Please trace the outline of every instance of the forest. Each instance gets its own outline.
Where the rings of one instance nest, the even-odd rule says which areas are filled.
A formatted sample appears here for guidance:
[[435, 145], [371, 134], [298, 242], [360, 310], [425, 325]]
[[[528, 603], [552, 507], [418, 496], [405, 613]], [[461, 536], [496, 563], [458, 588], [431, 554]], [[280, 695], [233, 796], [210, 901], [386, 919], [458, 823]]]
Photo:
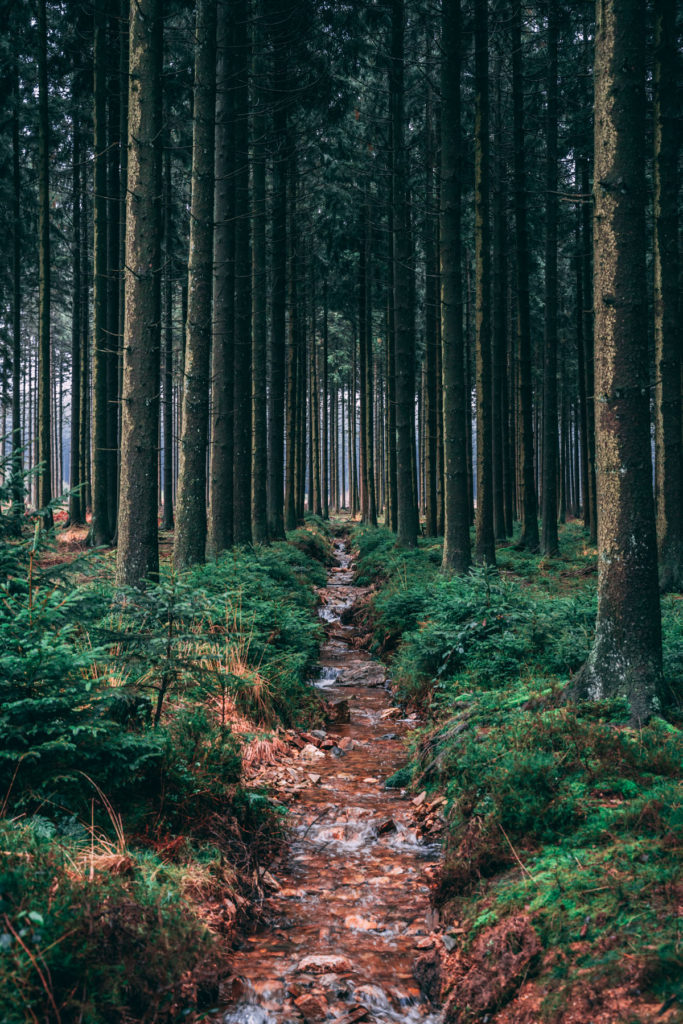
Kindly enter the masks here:
[[683, 642], [683, 361], [681, 289], [681, 8], [674, 0], [3, 0], [0, 39], [0, 539], [0, 1024], [319, 1024], [674, 1024], [683, 1014], [682, 866]]

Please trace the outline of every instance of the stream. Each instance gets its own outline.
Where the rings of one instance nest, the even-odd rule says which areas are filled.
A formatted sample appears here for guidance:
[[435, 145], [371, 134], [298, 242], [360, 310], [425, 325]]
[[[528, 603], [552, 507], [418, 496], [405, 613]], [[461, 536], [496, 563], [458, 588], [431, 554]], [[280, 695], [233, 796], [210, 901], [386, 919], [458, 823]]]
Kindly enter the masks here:
[[416, 721], [399, 717], [388, 692], [384, 667], [366, 652], [353, 646], [354, 628], [343, 623], [344, 615], [365, 591], [356, 585], [347, 538], [334, 540], [335, 564], [330, 568], [319, 611], [328, 635], [321, 649], [319, 678], [314, 681], [330, 702], [348, 701], [351, 721], [328, 726], [334, 746], [321, 752], [290, 813], [292, 840], [271, 869], [276, 887], [252, 931], [242, 935], [235, 953], [227, 1003], [221, 1012], [222, 1024], [263, 1024], [330, 1020], [345, 1024], [367, 1021], [435, 1024], [439, 1017], [429, 1008], [412, 976], [413, 960], [434, 941], [429, 935], [435, 924], [429, 904], [428, 871], [439, 855], [439, 844], [422, 842], [416, 834], [413, 802], [404, 792], [384, 789], [383, 781], [406, 763], [404, 737]]

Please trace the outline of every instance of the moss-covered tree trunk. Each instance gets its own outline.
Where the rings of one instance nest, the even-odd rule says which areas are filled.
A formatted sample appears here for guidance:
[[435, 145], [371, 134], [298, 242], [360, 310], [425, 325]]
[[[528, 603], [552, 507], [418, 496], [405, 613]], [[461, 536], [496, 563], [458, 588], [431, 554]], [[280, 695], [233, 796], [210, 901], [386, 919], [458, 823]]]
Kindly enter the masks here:
[[[12, 486], [12, 497], [17, 523], [21, 524], [24, 512], [24, 493], [21, 415], [21, 305], [22, 289], [21, 256], [22, 234], [21, 199], [20, 116], [20, 101], [18, 64], [16, 58], [13, 65], [12, 153]], [[76, 157], [74, 153], [74, 174], [76, 174]], [[80, 204], [80, 175], [78, 202]], [[80, 261], [80, 251], [76, 256]]]
[[462, 34], [460, 0], [450, 0], [443, 7], [441, 94], [441, 175], [440, 240], [442, 368], [444, 451], [444, 529], [443, 570], [462, 573], [468, 570], [471, 560], [469, 524], [470, 520], [467, 472], [467, 434], [465, 418], [465, 363], [464, 359], [461, 214], [462, 135], [461, 112]]
[[679, 199], [678, 160], [680, 141], [680, 122], [676, 120], [680, 109], [681, 86], [676, 36], [676, 0], [655, 0], [654, 145], [654, 272], [656, 517], [660, 589], [665, 590], [680, 590], [683, 585], [682, 537], [683, 503], [681, 429], [681, 356], [683, 341], [679, 310], [678, 203]]
[[160, 363], [161, 194], [161, 78], [162, 24], [159, 0], [137, 0], [130, 8], [128, 171], [126, 218], [127, 222], [121, 448], [121, 475], [119, 499], [119, 529], [116, 574], [118, 584], [141, 586], [147, 578], [158, 573], [158, 508], [157, 485]]
[[207, 530], [206, 499], [206, 460], [208, 436], [211, 320], [211, 290], [213, 259], [215, 98], [216, 78], [216, 0], [199, 0], [196, 17], [191, 200], [188, 269], [188, 298], [181, 437], [174, 542], [174, 562], [178, 568], [204, 561]]
[[598, 526], [598, 611], [595, 640], [587, 661], [570, 688], [573, 696], [595, 700], [623, 695], [629, 702], [634, 724], [645, 722], [662, 703], [662, 645], [658, 589], [650, 437], [645, 245], [645, 29], [643, 0], [598, 0], [595, 59], [594, 292], [595, 314], [595, 380], [597, 491], [600, 514]]

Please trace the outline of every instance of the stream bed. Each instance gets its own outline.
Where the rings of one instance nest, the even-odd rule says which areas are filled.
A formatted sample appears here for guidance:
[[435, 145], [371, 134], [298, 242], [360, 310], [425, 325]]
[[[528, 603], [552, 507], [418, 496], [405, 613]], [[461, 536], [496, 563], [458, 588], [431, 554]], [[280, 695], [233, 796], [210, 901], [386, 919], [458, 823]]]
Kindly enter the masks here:
[[384, 781], [406, 763], [405, 735], [416, 722], [401, 718], [392, 705], [383, 665], [353, 645], [354, 627], [342, 624], [346, 612], [365, 591], [356, 586], [347, 539], [337, 538], [334, 545], [335, 564], [329, 569], [327, 586], [321, 591], [320, 613], [329, 634], [321, 650], [319, 678], [315, 681], [330, 702], [348, 701], [349, 721], [328, 726], [334, 745], [319, 754], [309, 772], [310, 785], [303, 788], [290, 811], [293, 839], [270, 870], [277, 882], [256, 925], [242, 936], [235, 953], [227, 1004], [220, 1013], [223, 1024], [263, 1024], [329, 1020], [347, 1024], [366, 1021], [436, 1024], [438, 1017], [425, 1001], [412, 975], [413, 960], [435, 941], [430, 934], [435, 924], [429, 902], [428, 873], [439, 855], [438, 844], [421, 841], [416, 832], [413, 801], [401, 791], [384, 789]]

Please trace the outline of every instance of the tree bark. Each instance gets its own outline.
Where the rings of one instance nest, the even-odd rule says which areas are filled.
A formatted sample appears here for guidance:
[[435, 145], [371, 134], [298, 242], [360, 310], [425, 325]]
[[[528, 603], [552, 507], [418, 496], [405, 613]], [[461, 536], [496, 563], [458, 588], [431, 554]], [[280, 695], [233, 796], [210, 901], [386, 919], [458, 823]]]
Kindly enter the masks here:
[[520, 501], [522, 517], [522, 530], [520, 546], [532, 552], [538, 551], [539, 545], [537, 494], [535, 481], [534, 460], [532, 367], [529, 294], [529, 263], [526, 196], [527, 191], [525, 159], [524, 109], [521, 38], [521, 0], [512, 0], [512, 67], [514, 170], [516, 247], [518, 398], [518, 416], [520, 439]]
[[464, 357], [461, 218], [462, 164], [461, 91], [462, 61], [462, 33], [460, 0], [452, 0], [443, 6], [441, 93], [441, 197], [440, 218], [441, 317], [444, 452], [444, 541], [442, 566], [445, 571], [466, 572], [471, 562], [467, 468], [467, 434], [465, 418], [465, 364]]
[[177, 569], [205, 561], [207, 530], [206, 501], [206, 461], [208, 437], [211, 318], [211, 288], [213, 260], [214, 166], [216, 63], [216, 0], [198, 0], [196, 18], [192, 172], [188, 274], [188, 299], [181, 438], [174, 541], [174, 561]]
[[220, 2], [217, 16], [216, 108], [214, 180], [214, 215], [213, 330], [211, 360], [211, 438], [209, 468], [209, 499], [208, 550], [213, 558], [233, 545], [233, 440], [234, 362], [233, 343], [234, 321], [234, 248], [235, 236], [234, 205], [235, 201], [233, 131], [233, 95], [231, 35], [231, 19], [228, 3]]
[[119, 530], [116, 577], [119, 584], [143, 587], [146, 579], [158, 575], [158, 519], [157, 482], [160, 354], [161, 174], [161, 76], [162, 24], [159, 0], [138, 0], [130, 7], [129, 104], [125, 313], [121, 448], [121, 475], [119, 505]]
[[391, 0], [391, 15], [390, 98], [393, 140], [392, 167], [394, 202], [393, 258], [394, 272], [395, 370], [396, 473], [397, 493], [397, 538], [400, 546], [416, 547], [419, 522], [414, 483], [415, 356], [413, 331], [415, 326], [411, 323], [412, 265], [410, 215], [408, 199], [407, 158], [404, 140], [405, 97], [404, 92], [405, 0]]
[[655, 0], [654, 137], [654, 296], [655, 374], [655, 454], [656, 516], [660, 587], [661, 591], [680, 590], [683, 585], [682, 537], [683, 497], [681, 450], [681, 330], [678, 312], [679, 255], [678, 246], [678, 162], [680, 135], [677, 120], [681, 85], [678, 67], [675, 0]]
[[543, 429], [543, 466], [541, 551], [546, 556], [552, 557], [558, 554], [559, 546], [557, 522], [558, 516], [557, 474], [558, 458], [557, 335], [557, 213], [558, 199], [557, 138], [558, 98], [557, 75], [558, 17], [557, 0], [549, 0], [547, 43], [546, 170], [545, 303]]
[[51, 352], [51, 273], [49, 177], [49, 139], [46, 0], [38, 0], [38, 84], [39, 88], [38, 133], [39, 272], [38, 373], [38, 461], [39, 465], [37, 503], [45, 528], [51, 528], [53, 519], [49, 506], [52, 500], [51, 418], [50, 408]]
[[475, 290], [475, 341], [477, 404], [477, 461], [476, 560], [487, 565], [495, 565], [495, 542], [493, 528], [492, 418], [491, 357], [491, 263], [489, 213], [490, 201], [489, 156], [488, 25], [488, 0], [475, 0]]
[[587, 661], [572, 683], [572, 696], [597, 700], [614, 696], [628, 699], [632, 723], [638, 725], [646, 721], [663, 703], [661, 626], [656, 561], [656, 538], [651, 476], [645, 244], [645, 27], [643, 0], [598, 0], [595, 57], [595, 181], [594, 260], [596, 447], [599, 516], [598, 533], [598, 610], [595, 640]]

